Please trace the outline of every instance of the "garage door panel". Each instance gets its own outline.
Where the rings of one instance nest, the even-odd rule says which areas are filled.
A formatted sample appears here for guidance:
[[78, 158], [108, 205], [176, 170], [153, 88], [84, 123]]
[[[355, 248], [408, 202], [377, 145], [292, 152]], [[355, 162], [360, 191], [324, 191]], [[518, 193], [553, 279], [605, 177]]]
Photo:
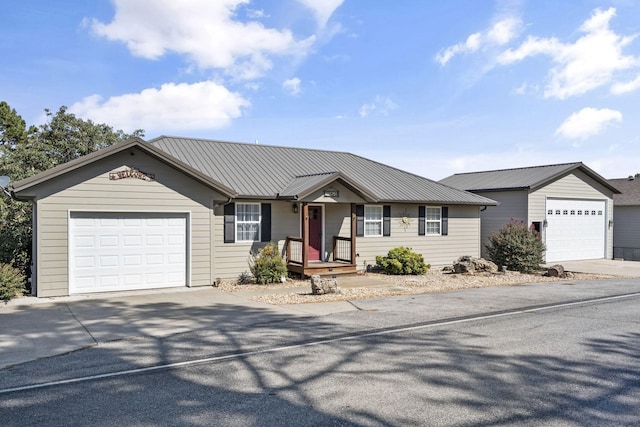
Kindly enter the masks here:
[[546, 256], [547, 262], [587, 259], [593, 259], [604, 258], [605, 252], [605, 201], [557, 199], [547, 199], [547, 225], [545, 230]]
[[186, 286], [186, 256], [187, 214], [97, 213], [71, 213], [69, 230], [70, 264], [70, 293], [82, 293], [181, 286]]

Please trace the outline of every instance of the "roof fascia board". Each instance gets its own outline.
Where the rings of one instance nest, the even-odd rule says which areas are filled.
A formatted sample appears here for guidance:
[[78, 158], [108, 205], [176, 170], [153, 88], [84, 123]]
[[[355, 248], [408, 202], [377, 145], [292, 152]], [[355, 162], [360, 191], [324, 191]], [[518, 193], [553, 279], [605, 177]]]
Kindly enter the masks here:
[[388, 203], [411, 204], [429, 205], [448, 206], [454, 206], [452, 205], [460, 206], [497, 206], [501, 204], [500, 202], [491, 199], [485, 198], [487, 199], [484, 201], [471, 202], [457, 201], [428, 200], [423, 201], [417, 200], [378, 200], [377, 203]]
[[581, 162], [569, 166], [565, 169], [554, 174], [530, 186], [530, 190], [534, 191], [562, 177], [575, 170], [580, 170], [600, 184], [610, 190], [615, 194], [622, 194], [617, 188], [613, 186], [603, 177], [591, 169]]
[[[355, 183], [339, 172], [336, 172], [329, 175], [324, 179], [308, 187], [302, 192], [294, 196], [292, 196], [294, 200], [305, 198], [329, 184], [333, 182], [340, 181], [351, 190], [356, 193], [368, 202], [373, 203], [378, 202], [378, 198], [374, 196], [367, 190], [366, 190], [361, 186]], [[292, 198], [286, 197], [285, 199], [290, 199]]]

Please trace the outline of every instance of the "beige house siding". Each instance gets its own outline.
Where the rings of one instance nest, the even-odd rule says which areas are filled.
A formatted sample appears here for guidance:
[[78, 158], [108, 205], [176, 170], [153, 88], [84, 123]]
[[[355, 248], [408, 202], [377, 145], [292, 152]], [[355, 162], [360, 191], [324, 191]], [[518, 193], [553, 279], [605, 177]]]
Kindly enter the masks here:
[[[249, 272], [250, 253], [259, 251], [268, 242], [244, 242], [224, 243], [224, 207], [221, 205], [215, 208], [213, 221], [214, 225], [214, 263], [215, 267], [214, 274], [214, 279], [237, 279], [242, 272]], [[278, 243], [279, 247], [283, 252], [286, 236], [300, 236], [300, 213], [293, 213], [292, 202], [270, 201], [272, 213], [271, 234], [271, 241]], [[260, 203], [260, 201], [242, 200], [235, 200], [235, 203]]]
[[[391, 235], [380, 237], [358, 237], [356, 251], [359, 255], [356, 262], [359, 270], [364, 269], [368, 265], [375, 265], [375, 258], [379, 255], [386, 255], [390, 249], [400, 246], [406, 246], [423, 255], [426, 263], [436, 266], [451, 264], [455, 259], [463, 255], [480, 256], [480, 231], [479, 206], [449, 206], [449, 232], [447, 236], [418, 236], [418, 205], [398, 204], [391, 204]], [[407, 227], [399, 220], [405, 216], [409, 218], [409, 223]]]
[[[190, 242], [187, 253], [191, 260], [189, 285], [194, 286], [211, 284], [211, 249], [210, 207], [215, 199], [222, 199], [219, 194], [187, 177], [183, 174], [136, 149], [132, 149], [133, 156], [128, 151], [104, 159], [97, 164], [87, 166], [34, 187], [28, 194], [36, 197], [37, 230], [35, 236], [37, 243], [35, 262], [37, 294], [42, 297], [68, 295], [68, 224], [70, 211], [112, 212], [183, 212], [189, 214]], [[108, 173], [133, 168], [155, 175], [155, 180], [150, 182], [134, 178], [110, 180]]]
[[[612, 191], [608, 189], [596, 181], [579, 170], [576, 170], [571, 173], [537, 190], [530, 192], [529, 197], [529, 208], [528, 213], [529, 223], [536, 221], [544, 221], [546, 214], [546, 198], [588, 199], [586, 200], [605, 200], [607, 213], [606, 222], [613, 218], [613, 212]], [[613, 233], [611, 228], [607, 228], [605, 237], [606, 245], [606, 258], [611, 259], [613, 256]]]
[[640, 260], [640, 206], [616, 206], [614, 212], [613, 244], [614, 246], [614, 257], [629, 260]]
[[531, 192], [529, 196], [529, 213], [528, 211], [529, 222], [536, 221], [543, 221], [545, 218], [546, 206], [546, 199], [549, 197], [558, 198], [607, 200], [608, 218], [612, 218], [612, 192], [582, 172], [577, 170], [570, 174], [555, 181], [541, 188]]
[[518, 191], [511, 191], [491, 192], [477, 193], [480, 195], [500, 202], [499, 206], [488, 206], [485, 210], [480, 212], [482, 225], [481, 230], [481, 256], [487, 257], [486, 245], [489, 243], [489, 237], [500, 229], [512, 219], [520, 221], [528, 222], [527, 213], [527, 192], [523, 190]]

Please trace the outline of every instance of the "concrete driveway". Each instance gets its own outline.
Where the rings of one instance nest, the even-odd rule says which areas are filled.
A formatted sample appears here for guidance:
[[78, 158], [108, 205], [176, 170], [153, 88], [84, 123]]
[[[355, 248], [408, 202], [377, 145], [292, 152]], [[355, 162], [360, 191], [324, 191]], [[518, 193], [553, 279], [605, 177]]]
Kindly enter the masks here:
[[[106, 296], [94, 295], [47, 299], [25, 298], [0, 304], [0, 370], [14, 364], [60, 354], [112, 341], [140, 337], [160, 338], [198, 330], [247, 327], [251, 325], [284, 321], [296, 318], [320, 316], [347, 311], [368, 310], [359, 306], [370, 304], [375, 300], [356, 302], [344, 301], [276, 306], [250, 300], [256, 292], [237, 292], [231, 293], [209, 288], [185, 288], [151, 292], [147, 291], [131, 292]], [[436, 318], [444, 318], [496, 310], [496, 307], [515, 307], [586, 298], [606, 294], [605, 289], [614, 289], [613, 294], [640, 291], [640, 281], [614, 280], [605, 287], [597, 281], [579, 286], [568, 286], [560, 282], [551, 284], [535, 284], [441, 293], [423, 297], [434, 300], [428, 311]], [[640, 277], [640, 262], [600, 260], [561, 262], [567, 271], [604, 274], [625, 277]], [[416, 297], [411, 295], [380, 300], [394, 305], [399, 300], [413, 301]], [[452, 304], [443, 304], [443, 298], [452, 298]], [[487, 295], [485, 305], [478, 294]], [[307, 288], [298, 291], [309, 292]]]
[[564, 262], [552, 263], [547, 265], [559, 264], [563, 266], [566, 271], [584, 273], [600, 274], [627, 277], [640, 277], [640, 262], [636, 261], [626, 261], [614, 260], [599, 259], [595, 260], [565, 261]]

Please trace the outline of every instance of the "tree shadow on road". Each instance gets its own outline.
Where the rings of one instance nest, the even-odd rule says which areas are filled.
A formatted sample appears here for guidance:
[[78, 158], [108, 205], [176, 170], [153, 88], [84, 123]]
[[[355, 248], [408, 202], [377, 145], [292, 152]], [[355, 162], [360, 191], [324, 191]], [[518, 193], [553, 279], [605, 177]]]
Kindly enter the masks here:
[[[255, 353], [184, 367], [0, 395], [0, 408], [6, 425], [31, 424], [64, 425], [482, 425], [637, 425], [640, 421], [637, 411], [640, 394], [640, 333], [629, 332], [597, 339], [585, 339], [572, 346], [566, 358], [540, 351], [505, 354], [484, 341], [442, 328], [354, 336], [358, 328], [333, 322], [328, 318], [300, 318], [247, 307], [242, 315], [254, 318], [254, 322], [232, 322], [240, 307], [221, 307], [216, 315], [209, 310], [164, 303], [160, 306], [139, 307], [139, 316], [162, 309], [171, 320], [187, 316], [216, 316], [199, 330], [160, 338], [140, 338], [118, 341], [55, 358], [29, 363], [2, 371], [2, 389], [31, 378], [46, 381], [200, 358], [251, 352]], [[324, 337], [326, 342], [313, 344]]]

